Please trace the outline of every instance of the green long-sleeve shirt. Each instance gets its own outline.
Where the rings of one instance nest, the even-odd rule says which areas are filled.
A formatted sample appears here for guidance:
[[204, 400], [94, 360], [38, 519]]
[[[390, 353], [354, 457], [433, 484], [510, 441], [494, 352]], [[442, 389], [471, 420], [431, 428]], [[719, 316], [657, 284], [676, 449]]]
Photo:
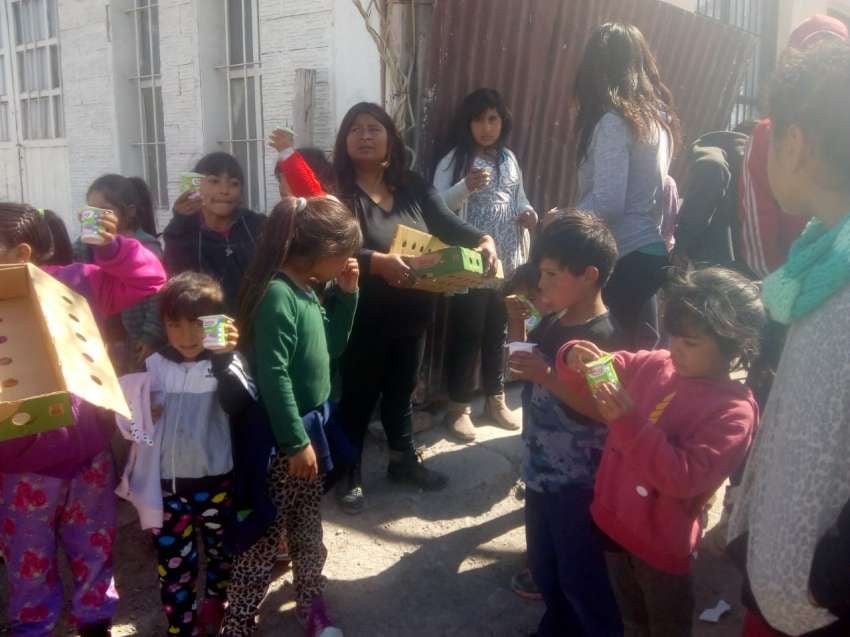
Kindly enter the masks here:
[[320, 406], [329, 398], [331, 388], [330, 359], [339, 357], [344, 352], [353, 321], [357, 303], [357, 294], [339, 293], [333, 306], [327, 313], [313, 292], [306, 292], [283, 276], [272, 281], [258, 308], [253, 327], [253, 342], [255, 362], [255, 372], [261, 397], [269, 415], [273, 432], [281, 450], [287, 455], [292, 455], [305, 447], [310, 441], [302, 423], [302, 415]]

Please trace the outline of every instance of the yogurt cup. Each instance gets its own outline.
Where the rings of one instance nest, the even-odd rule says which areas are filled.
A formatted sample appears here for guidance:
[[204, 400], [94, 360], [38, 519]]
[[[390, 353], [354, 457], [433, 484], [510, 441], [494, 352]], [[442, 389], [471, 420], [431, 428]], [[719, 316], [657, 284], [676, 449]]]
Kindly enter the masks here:
[[80, 211], [81, 233], [81, 241], [86, 244], [96, 246], [103, 245], [107, 242], [100, 234], [101, 227], [100, 220], [102, 216], [113, 211], [95, 207], [85, 207]]
[[508, 357], [505, 367], [505, 376], [507, 380], [513, 380], [516, 370], [513, 370], [510, 366], [510, 357], [514, 354], [520, 352], [533, 353], [536, 346], [535, 343], [523, 342], [514, 341], [516, 342], [511, 342], [506, 345]]
[[205, 175], [198, 173], [190, 172], [181, 175], [181, 192], [195, 192], [199, 191], [203, 182]]
[[227, 347], [226, 326], [230, 323], [231, 319], [225, 314], [202, 316], [197, 319], [202, 323], [204, 333], [203, 344], [204, 348], [210, 350], [219, 350]]
[[507, 344], [509, 356], [519, 352], [533, 353], [536, 344], [527, 342], [519, 342], [515, 341]]
[[586, 364], [586, 369], [585, 376], [591, 391], [594, 392], [597, 387], [604, 383], [610, 383], [615, 386], [619, 386], [619, 380], [613, 362], [613, 355], [609, 354]]

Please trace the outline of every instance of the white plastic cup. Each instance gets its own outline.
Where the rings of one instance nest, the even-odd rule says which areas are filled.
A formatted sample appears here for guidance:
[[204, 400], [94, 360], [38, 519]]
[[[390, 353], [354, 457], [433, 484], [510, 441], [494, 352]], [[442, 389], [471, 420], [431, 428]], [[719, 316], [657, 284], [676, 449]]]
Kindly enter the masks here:
[[223, 349], [227, 346], [226, 327], [231, 319], [227, 316], [223, 314], [219, 315], [200, 316], [197, 320], [201, 321], [204, 333], [203, 344], [204, 348], [210, 350], [219, 350]]
[[103, 245], [107, 242], [100, 233], [101, 229], [100, 219], [106, 213], [110, 211], [94, 207], [88, 207], [81, 210], [80, 214], [81, 230], [81, 241], [86, 244], [96, 246]]
[[536, 343], [522, 342], [518, 342], [514, 342], [508, 343], [508, 352], [509, 356], [515, 353], [522, 352], [533, 353], [536, 346]]
[[505, 372], [506, 380], [513, 380], [516, 373], [516, 371], [510, 367], [510, 357], [514, 354], [520, 352], [533, 353], [536, 346], [536, 344], [527, 342], [514, 341], [509, 343], [506, 345], [508, 353]]

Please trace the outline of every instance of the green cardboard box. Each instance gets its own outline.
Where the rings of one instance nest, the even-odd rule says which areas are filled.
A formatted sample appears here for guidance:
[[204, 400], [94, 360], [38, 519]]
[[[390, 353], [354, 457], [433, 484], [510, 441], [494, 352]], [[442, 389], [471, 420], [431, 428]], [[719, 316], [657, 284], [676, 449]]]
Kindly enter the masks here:
[[130, 418], [130, 413], [96, 323], [86, 300], [52, 277], [31, 264], [0, 265], [0, 442], [67, 426], [73, 424], [70, 395], [75, 395], [91, 403]]
[[497, 272], [495, 277], [484, 276], [481, 255], [474, 250], [461, 247], [451, 247], [429, 234], [400, 224], [397, 229], [389, 252], [407, 257], [416, 279], [411, 288], [438, 293], [450, 293], [472, 288], [491, 287], [495, 284], [499, 284], [504, 277], [501, 268], [501, 263], [497, 263]]
[[451, 247], [415, 257], [410, 260], [411, 267], [416, 278], [413, 288], [434, 292], [453, 292], [469, 288], [479, 287], [485, 280], [481, 256], [478, 252], [462, 247]]
[[488, 277], [483, 274], [483, 265], [480, 254], [476, 251], [460, 247], [450, 247], [432, 235], [400, 224], [397, 229], [388, 253], [409, 257], [409, 263], [417, 277], [411, 288], [438, 293], [448, 293], [461, 291], [470, 288], [492, 287], [500, 284], [504, 277], [500, 262], [497, 262], [496, 276]]

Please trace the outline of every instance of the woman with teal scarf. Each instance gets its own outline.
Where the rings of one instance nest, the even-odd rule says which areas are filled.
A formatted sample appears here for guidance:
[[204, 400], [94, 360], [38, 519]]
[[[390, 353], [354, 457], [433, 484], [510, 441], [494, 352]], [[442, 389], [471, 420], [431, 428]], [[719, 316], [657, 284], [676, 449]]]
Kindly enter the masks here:
[[[823, 43], [808, 52], [787, 56], [771, 86], [769, 115], [774, 124], [772, 145], [768, 160], [768, 178], [775, 198], [783, 210], [812, 219], [791, 250], [787, 263], [763, 281], [763, 301], [772, 319], [788, 327], [788, 337], [730, 522], [730, 541], [746, 539], [746, 569], [752, 596], [743, 635], [846, 635], [850, 634], [850, 603], [837, 607], [829, 600], [850, 598], [850, 585], [842, 575], [850, 566], [841, 560], [812, 567], [816, 546], [830, 533], [850, 495], [850, 241], [850, 48], [845, 44]], [[829, 581], [826, 592], [816, 582]]]

